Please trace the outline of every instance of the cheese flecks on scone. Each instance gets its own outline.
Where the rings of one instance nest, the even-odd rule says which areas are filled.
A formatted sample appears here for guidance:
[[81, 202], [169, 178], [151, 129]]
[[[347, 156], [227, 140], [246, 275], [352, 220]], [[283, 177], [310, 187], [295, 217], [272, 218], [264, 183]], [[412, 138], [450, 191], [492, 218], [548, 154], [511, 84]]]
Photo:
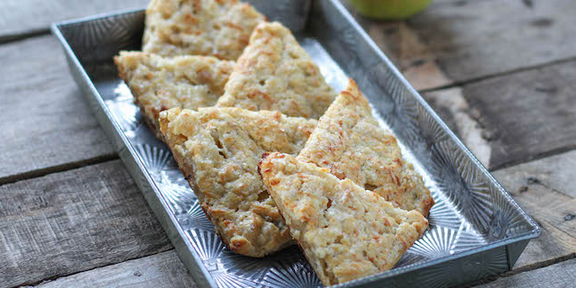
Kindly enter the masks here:
[[255, 27], [260, 23], [266, 21], [265, 17], [248, 4], [235, 0], [151, 0], [146, 12], [145, 29], [143, 43], [143, 51], [167, 56], [186, 55], [210, 55], [221, 59], [234, 60], [238, 58], [249, 41], [250, 36]]
[[333, 175], [340, 179], [348, 178], [357, 184], [380, 195], [398, 207], [408, 210], [416, 210], [426, 216], [434, 203], [429, 190], [425, 185], [420, 174], [403, 158], [395, 137], [388, 131], [382, 128], [372, 114], [371, 108], [367, 100], [362, 94], [354, 81], [350, 79], [349, 86], [339, 95], [319, 121], [318, 126], [311, 136], [304, 149], [300, 152], [298, 159], [324, 168], [328, 168]]
[[305, 255], [324, 285], [334, 285], [391, 269], [404, 253], [422, 234], [427, 229], [428, 221], [418, 212], [399, 209], [378, 195], [357, 185], [349, 179], [339, 180], [325, 168], [320, 168], [311, 163], [304, 163], [289, 155], [275, 152], [262, 159], [259, 170], [270, 194], [276, 202], [294, 238], [301, 247]]
[[223, 93], [224, 86], [227, 81], [235, 63], [231, 61], [226, 61], [206, 56], [181, 56], [170, 58], [165, 58], [157, 55], [136, 51], [130, 52], [122, 51], [114, 59], [119, 71], [120, 76], [128, 85], [134, 97], [135, 102], [140, 108], [150, 126], [160, 138], [158, 119], [160, 112], [168, 109], [177, 107], [189, 109], [196, 109], [200, 107], [214, 106], [218, 99]]
[[327, 84], [318, 67], [311, 58], [298, 43], [290, 31], [279, 23], [273, 23], [263, 23], [257, 26], [250, 39], [250, 43], [238, 60], [230, 79], [225, 88], [225, 95], [220, 98], [217, 107], [238, 107], [250, 110], [275, 110], [290, 116], [319, 119], [334, 99], [337, 93]]
[[197, 111], [176, 109], [161, 112], [160, 117], [161, 130], [178, 164], [197, 196], [203, 209], [225, 243], [236, 253], [254, 257], [261, 257], [279, 250], [291, 244], [291, 237], [275, 203], [269, 195], [256, 168], [264, 152], [277, 151], [296, 155], [302, 148], [318, 121], [301, 118], [288, 117], [277, 112], [265, 111], [254, 112], [238, 108], [201, 108]]

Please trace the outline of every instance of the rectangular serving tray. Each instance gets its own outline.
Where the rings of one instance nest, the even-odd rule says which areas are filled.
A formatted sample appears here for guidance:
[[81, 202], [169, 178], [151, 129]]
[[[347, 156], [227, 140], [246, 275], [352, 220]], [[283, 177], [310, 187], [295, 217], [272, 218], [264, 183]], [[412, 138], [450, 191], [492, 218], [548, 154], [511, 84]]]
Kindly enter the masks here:
[[[444, 287], [466, 283], [510, 270], [530, 240], [540, 235], [540, 229], [475, 157], [449, 129], [355, 21], [338, 0], [248, 0], [272, 21], [280, 21], [294, 32], [301, 44], [318, 64], [327, 81], [339, 92], [347, 82], [347, 77], [354, 78], [371, 103], [376, 117], [397, 136], [405, 156], [423, 176], [436, 202], [430, 213], [430, 227], [392, 270], [342, 284], [337, 287], [369, 287], [390, 285], [386, 287]], [[235, 255], [224, 246], [200, 208], [197, 199], [178, 169], [167, 147], [156, 139], [144, 122], [128, 88], [119, 77], [112, 59], [121, 50], [140, 50], [144, 24], [144, 10], [139, 10], [98, 16], [53, 24], [52, 31], [62, 43], [72, 74], [84, 93], [91, 108], [167, 233], [178, 253], [199, 287], [319, 287], [321, 283], [297, 247], [288, 248], [274, 255], [259, 259]]]

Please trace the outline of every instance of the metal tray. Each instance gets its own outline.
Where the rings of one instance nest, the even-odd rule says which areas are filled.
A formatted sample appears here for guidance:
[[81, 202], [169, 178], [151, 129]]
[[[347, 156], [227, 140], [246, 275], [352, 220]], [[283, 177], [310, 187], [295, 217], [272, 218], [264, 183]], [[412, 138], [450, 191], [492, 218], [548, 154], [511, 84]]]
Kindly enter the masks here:
[[[270, 19], [280, 21], [293, 30], [302, 45], [317, 62], [328, 82], [339, 92], [348, 77], [354, 78], [371, 103], [375, 114], [382, 124], [393, 131], [402, 145], [403, 153], [423, 175], [436, 203], [430, 214], [430, 229], [408, 251], [393, 270], [342, 284], [338, 287], [373, 287], [377, 285], [392, 287], [441, 287], [461, 284], [510, 270], [530, 240], [540, 234], [539, 228], [451, 131], [405, 79], [354, 20], [338, 0], [249, 0]], [[73, 76], [83, 91], [94, 113], [114, 144], [119, 154], [168, 234], [180, 257], [200, 287], [316, 287], [322, 285], [298, 248], [291, 247], [269, 257], [257, 259], [236, 255], [224, 247], [199, 207], [197, 199], [178, 169], [167, 147], [158, 141], [145, 125], [128, 88], [117, 75], [112, 59], [120, 50], [140, 50], [143, 30], [144, 12], [140, 10], [99, 16], [54, 24], [52, 30], [62, 43]]]

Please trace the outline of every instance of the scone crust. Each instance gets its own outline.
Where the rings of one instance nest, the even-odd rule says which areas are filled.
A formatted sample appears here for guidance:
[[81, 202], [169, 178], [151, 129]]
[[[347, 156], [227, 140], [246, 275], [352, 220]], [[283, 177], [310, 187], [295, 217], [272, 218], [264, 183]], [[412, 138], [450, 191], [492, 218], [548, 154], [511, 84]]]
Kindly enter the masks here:
[[139, 107], [149, 125], [155, 132], [157, 136], [161, 138], [158, 120], [159, 112], [172, 108], [178, 107], [188, 109], [196, 109], [200, 107], [214, 106], [218, 99], [223, 93], [224, 87], [235, 64], [233, 61], [226, 61], [207, 56], [182, 56], [167, 58], [148, 53], [136, 51], [121, 51], [119, 55], [114, 58], [120, 76], [128, 85], [134, 97], [134, 101]]
[[294, 238], [299, 244], [324, 285], [328, 286], [345, 282], [391, 269], [404, 253], [422, 234], [427, 229], [428, 221], [418, 212], [399, 209], [375, 193], [364, 189], [348, 179], [340, 180], [330, 173], [328, 169], [320, 168], [313, 164], [299, 161], [290, 155], [274, 152], [260, 162], [260, 172], [269, 192], [276, 202]]
[[152, 0], [146, 11], [145, 29], [143, 43], [143, 51], [167, 56], [186, 55], [210, 55], [221, 59], [234, 60], [238, 58], [248, 43], [251, 33], [259, 23], [266, 21], [265, 17], [248, 4], [235, 0]]
[[298, 43], [288, 28], [277, 22], [263, 23], [257, 26], [250, 39], [250, 43], [238, 60], [230, 79], [225, 88], [225, 95], [220, 98], [217, 107], [238, 107], [250, 110], [274, 110], [290, 116], [317, 119], [323, 114], [334, 99], [337, 93], [327, 84], [318, 67], [311, 58]]
[[282, 218], [275, 203], [269, 195], [257, 170], [258, 163], [263, 153], [270, 151], [280, 151], [296, 155], [301, 149], [315, 127], [317, 121], [288, 117], [277, 112], [263, 111], [255, 112], [237, 108], [202, 108], [197, 111], [176, 108], [160, 113], [161, 130], [180, 168], [196, 194], [204, 210], [225, 243], [236, 253], [254, 257], [261, 257], [279, 250], [293, 243], [288, 228]]
[[374, 117], [368, 101], [362, 94], [354, 81], [350, 79], [349, 85], [336, 99], [319, 121], [318, 126], [311, 136], [305, 147], [297, 157], [301, 161], [312, 163], [320, 167], [328, 168], [333, 175], [340, 179], [348, 178], [364, 188], [375, 192], [391, 202], [397, 207], [408, 210], [416, 210], [426, 216], [434, 203], [429, 190], [425, 185], [420, 174], [416, 172], [413, 166], [405, 161], [395, 138], [392, 133], [382, 128]]

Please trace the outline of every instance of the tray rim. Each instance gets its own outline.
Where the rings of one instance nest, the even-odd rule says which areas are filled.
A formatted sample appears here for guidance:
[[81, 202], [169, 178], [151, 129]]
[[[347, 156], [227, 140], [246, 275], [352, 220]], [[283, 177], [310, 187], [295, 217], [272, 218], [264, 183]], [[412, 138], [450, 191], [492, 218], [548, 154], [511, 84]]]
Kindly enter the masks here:
[[[140, 13], [145, 9], [133, 9], [122, 12], [105, 13], [93, 16], [89, 16], [55, 23], [51, 24], [51, 30], [61, 43], [69, 58], [79, 70], [82, 78], [88, 86], [92, 94], [96, 100], [110, 122], [125, 148], [129, 151], [129, 157], [133, 159], [125, 159], [121, 154], [122, 147], [115, 147], [125, 165], [127, 160], [131, 160], [136, 164], [155, 194], [165, 211], [171, 211], [166, 198], [160, 193], [160, 189], [144, 165], [143, 161], [137, 154], [135, 148], [123, 132], [117, 120], [112, 114], [84, 68], [76, 55], [61, 32], [59, 27], [64, 25], [77, 24], [94, 20], [116, 16], [123, 14]], [[190, 245], [189, 241], [182, 241], [192, 256], [197, 267], [202, 272], [203, 280], [207, 282], [210, 287], [218, 287], [213, 278], [206, 268], [195, 248]], [[166, 213], [171, 227], [162, 227], [169, 236], [171, 235], [169, 229], [175, 229], [181, 239], [187, 239], [186, 235], [180, 225], [177, 225], [178, 222], [173, 213]], [[171, 239], [173, 237], [168, 237], [175, 248], [179, 246]], [[156, 213], [154, 209], [152, 209], [157, 219], [161, 216]], [[180, 252], [176, 249], [180, 258]], [[195, 274], [190, 271], [191, 276]], [[181, 260], [184, 264], [186, 261]], [[196, 282], [197, 278], [193, 277]]]
[[[406, 273], [418, 270], [501, 247], [505, 248], [508, 255], [507, 245], [529, 240], [536, 238], [541, 234], [541, 228], [522, 208], [511, 196], [510, 194], [453, 132], [406, 79], [398, 69], [377, 45], [339, 0], [311, 0], [315, 1], [329, 1], [349, 23], [368, 45], [410, 92], [415, 99], [440, 126], [447, 134], [449, 138], [457, 144], [495, 187], [533, 228], [523, 233], [455, 254], [429, 260], [419, 263], [415, 263], [333, 286], [331, 287], [350, 287], [358, 285], [373, 283], [377, 281], [391, 278]], [[51, 30], [62, 46], [68, 58], [78, 70], [82, 79], [99, 105], [114, 129], [115, 134], [120, 138], [124, 147], [115, 147], [124, 162], [131, 160], [137, 165], [141, 173], [154, 192], [166, 212], [171, 210], [166, 199], [160, 192], [159, 188], [133, 146], [126, 136], [118, 122], [109, 110], [103, 99], [78, 58], [61, 31], [61, 27], [78, 24], [125, 14], [145, 13], [145, 8], [136, 8], [96, 14], [57, 22], [51, 24]], [[202, 273], [203, 279], [194, 278], [195, 281], [204, 280], [212, 287], [218, 287], [213, 278], [204, 265], [196, 249], [190, 245], [189, 241], [183, 241], [194, 260], [195, 265]], [[166, 213], [171, 223], [166, 223], [172, 227], [163, 227], [169, 235], [169, 229], [175, 229], [181, 239], [188, 239], [173, 213]], [[120, 152], [125, 147], [130, 154], [124, 157]], [[178, 247], [174, 241], [169, 237], [174, 246]], [[156, 217], [164, 216], [155, 213]], [[188, 262], [180, 259], [184, 264]], [[107, 135], [112, 138], [115, 135]], [[128, 156], [132, 159], [124, 159]], [[191, 272], [192, 276], [198, 276]]]

